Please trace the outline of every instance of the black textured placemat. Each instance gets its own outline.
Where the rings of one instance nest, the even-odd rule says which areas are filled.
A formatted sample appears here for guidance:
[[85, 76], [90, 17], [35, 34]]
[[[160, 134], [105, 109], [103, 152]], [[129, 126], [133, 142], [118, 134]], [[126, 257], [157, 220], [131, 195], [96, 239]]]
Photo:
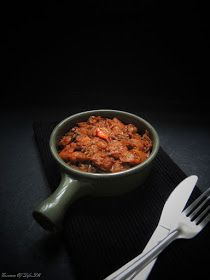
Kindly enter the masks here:
[[[164, 203], [177, 184], [187, 176], [184, 173], [171, 159], [161, 147], [158, 155], [154, 162], [153, 168], [151, 174], [145, 183], [146, 190], [142, 193], [141, 187], [129, 193], [116, 197], [103, 198], [103, 197], [94, 198], [88, 197], [82, 198], [69, 207], [64, 223], [64, 227], [63, 234], [75, 275], [75, 279], [102, 279], [107, 276], [140, 253], [144, 248], [155, 228], [158, 222]], [[208, 272], [208, 264], [210, 257], [209, 227], [198, 236], [192, 240], [188, 241], [184, 240], [179, 240], [170, 245], [159, 257], [157, 262], [148, 279], [198, 279], [207, 279], [202, 277]], [[49, 186], [53, 191], [59, 183], [60, 177], [58, 170], [49, 150], [49, 136], [56, 123], [49, 123], [35, 122], [33, 126], [35, 137], [41, 157]], [[194, 198], [200, 193], [196, 187], [190, 199]]]

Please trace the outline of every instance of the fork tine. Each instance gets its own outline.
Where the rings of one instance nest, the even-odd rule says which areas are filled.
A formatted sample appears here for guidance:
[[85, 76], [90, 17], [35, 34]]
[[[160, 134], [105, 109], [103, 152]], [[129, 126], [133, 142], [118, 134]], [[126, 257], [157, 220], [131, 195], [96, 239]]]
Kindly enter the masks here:
[[205, 220], [204, 218], [200, 224], [203, 228], [207, 225], [210, 220], [210, 214], [208, 214], [205, 218]]
[[184, 211], [184, 212], [187, 216], [195, 207], [202, 199], [204, 197], [210, 192], [210, 188], [209, 188], [199, 196], [195, 201], [191, 203], [191, 205], [187, 207]]
[[210, 196], [206, 197], [202, 203], [197, 207], [196, 207], [192, 213], [191, 212], [189, 216], [192, 220], [195, 216], [201, 209], [210, 198]]
[[210, 209], [210, 204], [209, 206], [205, 208], [205, 209], [194, 221], [196, 224], [201, 220]]

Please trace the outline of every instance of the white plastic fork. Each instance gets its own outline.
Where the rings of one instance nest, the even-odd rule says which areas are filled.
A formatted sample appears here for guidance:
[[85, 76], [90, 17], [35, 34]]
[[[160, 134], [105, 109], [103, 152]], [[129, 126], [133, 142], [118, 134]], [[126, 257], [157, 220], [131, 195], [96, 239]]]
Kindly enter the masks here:
[[210, 206], [208, 202], [210, 198], [210, 188], [203, 193], [189, 206], [181, 213], [179, 217], [175, 226], [171, 230], [168, 236], [165, 238], [158, 244], [146, 253], [134, 263], [118, 274], [113, 277], [113, 280], [125, 280], [135, 272], [140, 271], [149, 263], [155, 258], [173, 241], [180, 238], [186, 239], [190, 239], [194, 237], [207, 225], [210, 220]]

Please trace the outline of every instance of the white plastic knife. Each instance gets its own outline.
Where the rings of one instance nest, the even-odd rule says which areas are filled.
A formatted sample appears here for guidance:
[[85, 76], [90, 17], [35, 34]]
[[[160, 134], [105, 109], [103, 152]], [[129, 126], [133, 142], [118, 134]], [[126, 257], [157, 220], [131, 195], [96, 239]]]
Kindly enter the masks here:
[[[198, 178], [195, 174], [184, 179], [174, 190], [170, 195], [165, 204], [157, 227], [151, 237], [145, 248], [142, 253], [146, 253], [148, 251], [154, 246], [168, 235], [172, 226], [174, 221], [176, 221], [176, 217], [182, 212], [195, 186]], [[138, 271], [131, 275], [125, 280], [145, 280], [148, 276], [152, 269], [157, 259], [154, 259], [151, 263], [147, 265], [144, 269], [139, 272]], [[141, 254], [140, 254], [129, 262], [103, 280], [114, 280], [116, 276], [122, 271], [127, 269], [127, 268], [138, 260]]]

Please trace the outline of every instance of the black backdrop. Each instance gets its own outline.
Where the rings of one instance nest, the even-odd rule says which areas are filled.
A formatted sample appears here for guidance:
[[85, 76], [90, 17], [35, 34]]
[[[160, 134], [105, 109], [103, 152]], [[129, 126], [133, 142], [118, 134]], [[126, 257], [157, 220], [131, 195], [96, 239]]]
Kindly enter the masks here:
[[3, 57], [3, 73], [2, 85], [4, 86], [3, 103], [10, 106], [24, 103], [32, 106], [52, 104], [61, 105], [68, 102], [89, 104], [95, 107], [118, 107], [124, 105], [134, 107], [154, 107], [163, 110], [170, 107], [186, 108], [186, 103], [201, 107], [206, 106], [207, 99], [205, 95], [208, 91], [209, 35], [207, 9], [200, 4], [172, 2], [168, 3], [152, 1], [141, 1], [138, 5], [131, 3], [115, 5], [109, 5], [103, 1], [98, 4], [80, 4], [68, 6], [51, 1], [47, 4], [23, 3], [7, 6], [2, 10], [5, 15], [3, 27], [3, 34], [5, 35]]
[[0, 266], [4, 265], [5, 272], [26, 271], [35, 271], [42, 272], [45, 279], [58, 279], [58, 275], [64, 279], [69, 279], [69, 258], [59, 254], [63, 247], [58, 236], [48, 236], [32, 219], [31, 212], [38, 203], [48, 196], [50, 191], [47, 187], [39, 156], [33, 139], [32, 122], [38, 117], [42, 120], [59, 120], [73, 113], [89, 109], [106, 108], [121, 109], [145, 116], [155, 125], [161, 137], [161, 144], [188, 175], [197, 174], [204, 189], [209, 182], [209, 153], [207, 153], [209, 145], [209, 102], [208, 98], [209, 88], [208, 82], [209, 56], [209, 34], [208, 9], [200, 3], [192, 3], [173, 1], [157, 1], [149, 0], [135, 4], [131, 3], [116, 5], [109, 5], [102, 0], [97, 4], [80, 4], [68, 6], [54, 1], [5, 3], [1, 8], [2, 14], [1, 35], [3, 39], [1, 57], [2, 74], [1, 79], [1, 123], [3, 132], [0, 138], [1, 160], [2, 160], [0, 182], [0, 211], [1, 259]]

